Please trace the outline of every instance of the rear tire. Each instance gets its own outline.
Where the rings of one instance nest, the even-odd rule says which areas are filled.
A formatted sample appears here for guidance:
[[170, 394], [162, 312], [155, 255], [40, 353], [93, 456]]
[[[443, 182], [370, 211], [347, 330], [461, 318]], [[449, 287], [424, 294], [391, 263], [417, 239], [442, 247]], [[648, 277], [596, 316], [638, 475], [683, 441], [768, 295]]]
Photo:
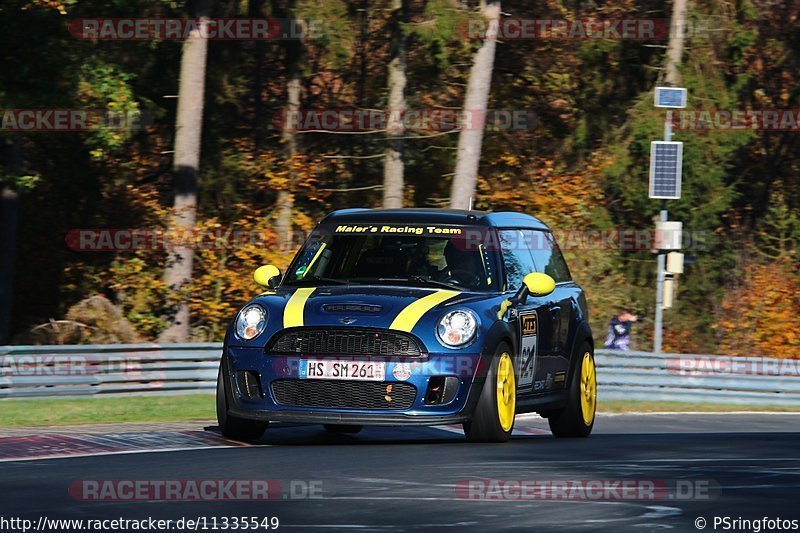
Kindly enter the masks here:
[[550, 428], [554, 436], [561, 438], [587, 437], [592, 431], [596, 412], [596, 396], [597, 392], [595, 366], [592, 349], [588, 343], [584, 342], [579, 347], [572, 378], [567, 405], [563, 409], [551, 412], [548, 420]]
[[513, 430], [516, 402], [516, 384], [514, 362], [510, 354], [510, 347], [505, 343], [501, 343], [497, 348], [491, 362], [481, 394], [471, 420], [463, 424], [464, 431], [468, 440], [472, 442], [504, 442], [508, 441]]
[[228, 414], [228, 402], [226, 392], [226, 384], [230, 382], [227, 378], [227, 373], [223, 370], [227, 363], [226, 359], [223, 357], [221, 361], [218, 376], [216, 394], [216, 411], [218, 424], [223, 436], [236, 440], [248, 441], [257, 439], [263, 435], [268, 425], [268, 421], [261, 421], [241, 418]]
[[340, 434], [354, 434], [359, 433], [363, 429], [363, 425], [350, 425], [328, 424], [323, 424], [324, 429], [329, 433]]

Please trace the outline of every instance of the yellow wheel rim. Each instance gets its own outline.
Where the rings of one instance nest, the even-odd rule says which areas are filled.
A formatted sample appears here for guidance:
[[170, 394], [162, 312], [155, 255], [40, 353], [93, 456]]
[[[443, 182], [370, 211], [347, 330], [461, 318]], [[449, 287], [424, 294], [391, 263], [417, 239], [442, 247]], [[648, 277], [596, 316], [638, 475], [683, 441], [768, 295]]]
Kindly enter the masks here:
[[514, 370], [512, 361], [508, 353], [504, 352], [500, 357], [498, 364], [496, 376], [496, 393], [498, 417], [501, 426], [504, 431], [509, 431], [512, 427], [514, 421], [515, 411], [515, 402], [516, 388]]
[[583, 356], [581, 367], [580, 386], [581, 404], [583, 419], [587, 426], [591, 425], [595, 417], [597, 388], [596, 383], [596, 377], [594, 361], [590, 353], [586, 352]]

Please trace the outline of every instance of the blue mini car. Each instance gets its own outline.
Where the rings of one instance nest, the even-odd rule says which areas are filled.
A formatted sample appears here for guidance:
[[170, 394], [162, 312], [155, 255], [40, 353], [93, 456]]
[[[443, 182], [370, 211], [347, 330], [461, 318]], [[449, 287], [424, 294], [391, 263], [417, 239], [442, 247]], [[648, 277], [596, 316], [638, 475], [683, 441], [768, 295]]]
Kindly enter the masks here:
[[217, 415], [222, 434], [235, 439], [255, 439], [262, 435], [270, 421], [322, 424], [330, 432], [356, 433], [365, 425], [435, 425], [461, 423], [470, 441], [503, 442], [511, 437], [516, 413], [537, 412], [547, 418], [556, 437], [584, 437], [590, 434], [595, 418], [596, 388], [593, 342], [584, 293], [573, 279], [550, 229], [538, 219], [524, 214], [430, 209], [347, 209], [333, 212], [319, 223], [284, 274], [272, 265], [257, 268], [253, 280], [267, 290], [240, 309], [226, 334], [217, 388]]

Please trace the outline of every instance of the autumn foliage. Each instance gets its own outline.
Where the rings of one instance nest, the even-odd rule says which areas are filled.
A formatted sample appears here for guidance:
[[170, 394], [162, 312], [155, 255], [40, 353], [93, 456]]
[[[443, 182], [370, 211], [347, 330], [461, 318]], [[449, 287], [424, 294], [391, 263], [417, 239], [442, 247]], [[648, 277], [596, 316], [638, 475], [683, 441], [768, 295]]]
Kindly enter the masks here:
[[800, 271], [797, 264], [787, 258], [773, 263], [757, 262], [747, 265], [739, 285], [726, 293], [721, 305], [721, 311], [716, 326], [716, 332], [720, 340], [720, 352], [733, 355], [787, 358], [797, 358], [800, 353], [800, 334], [797, 327], [798, 312], [800, 312]]
[[[703, 239], [703, 246], [686, 249], [686, 269], [679, 279], [675, 307], [665, 312], [664, 349], [675, 352], [749, 354], [800, 357], [796, 327], [800, 273], [800, 145], [797, 131], [676, 129], [674, 140], [684, 141], [683, 198], [662, 203], [648, 198], [649, 142], [663, 138], [664, 111], [653, 107], [653, 87], [661, 84], [665, 41], [597, 39], [506, 39], [498, 41], [488, 108], [527, 117], [519, 127], [486, 126], [474, 206], [479, 209], [523, 211], [537, 216], [560, 232], [649, 231], [660, 208]], [[136, 228], [167, 232], [175, 186], [172, 166], [181, 42], [77, 40], [69, 33], [69, 22], [92, 17], [187, 18], [186, 3], [151, 0], [132, 2], [9, 0], [0, 3], [5, 30], [0, 36], [5, 63], [0, 72], [0, 109], [88, 109], [117, 112], [141, 118], [137, 128], [93, 127], [83, 132], [0, 132], [0, 188], [19, 195], [10, 341], [23, 343], [38, 326], [68, 320], [84, 325], [74, 332], [50, 335], [65, 342], [104, 342], [114, 338], [99, 328], [96, 310], [112, 305], [124, 339], [155, 340], [176, 302], [163, 283], [167, 250], [162, 247], [116, 252], [78, 252], [66, 246], [65, 235], [79, 228]], [[236, 309], [259, 291], [250, 278], [254, 267], [270, 262], [284, 269], [304, 237], [327, 212], [344, 207], [381, 207], [383, 169], [388, 137], [385, 131], [297, 133], [295, 152], [275, 122], [288, 106], [288, 79], [300, 76], [300, 109], [386, 111], [392, 2], [352, 0], [212, 2], [213, 17], [295, 17], [324, 21], [322, 35], [297, 42], [209, 41], [195, 233], [205, 236], [195, 252], [192, 284], [187, 293], [191, 314], [191, 341], [220, 340]], [[691, 4], [692, 27], [709, 30], [688, 35], [681, 69], [691, 110], [800, 109], [800, 33], [798, 0], [780, 3], [755, 0], [727, 3], [700, 0]], [[407, 40], [407, 107], [427, 113], [462, 109], [472, 56], [480, 43], [456, 31], [479, 13], [477, 1], [412, 0], [403, 30]], [[633, 330], [633, 348], [650, 349], [655, 301], [655, 256], [648, 250], [624, 250], [612, 242], [595, 244], [561, 242], [574, 278], [586, 289], [596, 341], [602, 339], [611, 316], [624, 307], [643, 317]], [[458, 129], [409, 128], [403, 132], [404, 206], [445, 207], [448, 203], [457, 154]], [[506, 17], [538, 19], [670, 18], [670, 3], [624, 0], [593, 3], [521, 0], [502, 4]], [[277, 234], [290, 210], [290, 235]], [[288, 240], [291, 250], [281, 250], [275, 243]]]

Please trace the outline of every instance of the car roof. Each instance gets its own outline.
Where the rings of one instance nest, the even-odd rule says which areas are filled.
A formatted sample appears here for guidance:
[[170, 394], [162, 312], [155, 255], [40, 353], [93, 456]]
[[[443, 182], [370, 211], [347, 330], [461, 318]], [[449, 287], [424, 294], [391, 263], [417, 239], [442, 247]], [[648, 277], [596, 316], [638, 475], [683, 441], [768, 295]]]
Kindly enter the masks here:
[[470, 210], [423, 208], [372, 209], [362, 208], [352, 208], [334, 211], [321, 221], [325, 223], [422, 223], [524, 228], [547, 230], [551, 229], [536, 217], [527, 214], [514, 212], [491, 212]]

